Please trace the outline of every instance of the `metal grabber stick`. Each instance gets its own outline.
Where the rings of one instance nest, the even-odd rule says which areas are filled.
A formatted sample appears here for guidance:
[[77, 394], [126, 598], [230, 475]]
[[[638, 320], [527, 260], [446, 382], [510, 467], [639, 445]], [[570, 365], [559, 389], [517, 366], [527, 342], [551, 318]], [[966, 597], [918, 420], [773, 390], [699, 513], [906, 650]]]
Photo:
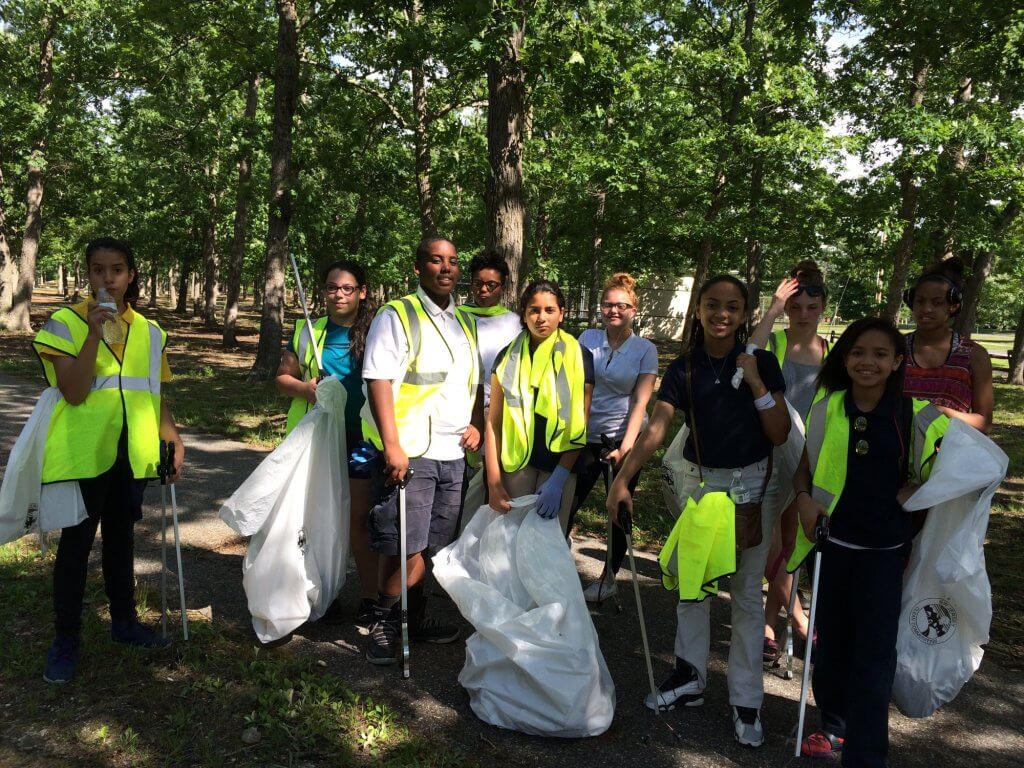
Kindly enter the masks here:
[[798, 721], [794, 756], [800, 757], [801, 753], [802, 736], [804, 728], [806, 707], [808, 696], [814, 633], [821, 566], [822, 547], [828, 539], [828, 521], [826, 515], [820, 515], [815, 526], [815, 536], [816, 540], [815, 551], [814, 571], [812, 581], [811, 601], [801, 689]]
[[[310, 340], [317, 365], [317, 369], [320, 374], [323, 374], [322, 358], [317, 344], [313, 325], [309, 311], [306, 297], [295, 258], [293, 253], [289, 250], [289, 257], [296, 283], [305, 320], [306, 327]], [[305, 364], [301, 360], [300, 363]]]
[[786, 656], [786, 667], [783, 673], [783, 678], [787, 680], [793, 679], [794, 635], [792, 624], [796, 601], [798, 598], [801, 569], [798, 566], [791, 576], [793, 578], [787, 614], [785, 650]]
[[159, 464], [157, 470], [161, 488], [161, 561], [162, 565], [161, 576], [161, 634], [163, 638], [167, 639], [167, 559], [166, 555], [167, 543], [167, 483], [168, 477], [167, 442], [161, 440], [159, 447]]
[[[178, 585], [183, 634], [183, 640], [188, 641], [188, 628], [187, 611], [185, 598], [184, 577], [181, 552], [179, 526], [176, 498], [176, 486], [172, 483], [168, 483], [170, 487], [173, 533], [176, 556]], [[167, 441], [165, 445], [166, 458], [165, 477], [169, 478], [173, 472], [175, 448], [173, 442]]]
[[406, 488], [414, 473], [412, 469], [408, 468], [402, 480], [398, 482], [399, 505], [399, 513], [398, 517], [399, 527], [400, 555], [401, 593], [400, 603], [402, 654], [402, 673], [404, 678], [410, 678], [410, 648], [408, 622], [408, 580], [407, 557], [406, 516]]
[[[608, 517], [606, 555], [604, 567], [599, 579], [598, 594], [598, 604], [602, 603], [602, 593], [606, 579], [615, 579], [612, 570], [613, 533], [613, 525], [610, 514]], [[603, 434], [600, 437], [603, 447], [599, 458], [602, 464], [606, 493], [606, 497], [610, 492], [613, 479], [613, 471], [612, 462], [608, 459], [608, 455], [615, 450], [615, 444], [607, 435]], [[618, 615], [622, 609], [615, 591], [610, 591]]]

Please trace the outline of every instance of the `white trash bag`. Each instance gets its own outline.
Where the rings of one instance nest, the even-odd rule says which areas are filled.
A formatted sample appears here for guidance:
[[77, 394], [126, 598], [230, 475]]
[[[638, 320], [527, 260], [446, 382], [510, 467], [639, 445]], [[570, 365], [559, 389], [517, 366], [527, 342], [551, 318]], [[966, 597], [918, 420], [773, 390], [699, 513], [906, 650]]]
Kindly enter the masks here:
[[240, 535], [251, 536], [243, 563], [243, 583], [255, 633], [264, 644], [281, 638], [304, 623], [321, 617], [339, 593], [345, 580], [349, 546], [349, 490], [344, 413], [347, 396], [343, 385], [333, 376], [320, 381], [316, 390], [317, 404], [222, 506], [219, 517]]
[[481, 720], [497, 726], [535, 735], [573, 738], [600, 735], [611, 725], [615, 704], [614, 685], [598, 645], [598, 637], [585, 602], [576, 569], [557, 519], [545, 520], [535, 514], [536, 495], [512, 499], [513, 509], [501, 515], [486, 505], [480, 507], [458, 540], [434, 556], [434, 575], [477, 631], [466, 642], [466, 662], [458, 678], [469, 694], [472, 709]]
[[45, 446], [53, 411], [62, 397], [58, 388], [49, 386], [42, 393], [11, 450], [0, 490], [0, 544], [5, 544], [32, 532], [42, 533], [79, 524], [86, 518], [87, 514], [78, 481], [71, 481], [42, 485], [42, 475]]
[[905, 574], [897, 646], [897, 667], [893, 690], [894, 702], [909, 717], [927, 717], [954, 698], [982, 663], [983, 646], [988, 640], [992, 614], [990, 585], [985, 568], [984, 543], [992, 498], [1004, 477], [1009, 458], [989, 438], [958, 420], [951, 420], [929, 479], [904, 505], [909, 511], [930, 508], [921, 534], [915, 539], [910, 562]]

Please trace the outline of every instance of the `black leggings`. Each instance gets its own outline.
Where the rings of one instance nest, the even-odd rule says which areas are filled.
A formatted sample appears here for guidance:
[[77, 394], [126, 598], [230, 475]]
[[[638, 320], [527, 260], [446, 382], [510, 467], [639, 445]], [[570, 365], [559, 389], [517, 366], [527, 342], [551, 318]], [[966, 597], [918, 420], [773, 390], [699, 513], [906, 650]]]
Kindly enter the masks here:
[[136, 617], [134, 594], [134, 551], [133, 546], [134, 524], [141, 515], [141, 504], [146, 482], [133, 479], [126, 461], [120, 459], [112, 469], [96, 478], [79, 481], [88, 517], [78, 525], [62, 529], [54, 570], [54, 594], [55, 628], [58, 635], [77, 637], [80, 633], [82, 609], [89, 557], [97, 529], [102, 525], [102, 573], [112, 621], [132, 620]]
[[[582, 449], [574, 469], [577, 474], [577, 482], [572, 511], [567, 529], [571, 531], [577, 512], [586, 500], [598, 479], [604, 475], [604, 465], [600, 460], [604, 448], [602, 444], [589, 443]], [[627, 548], [625, 534], [619, 526], [612, 525], [611, 554], [611, 568], [613, 574], [618, 572], [625, 557]], [[640, 474], [639, 470], [628, 482], [628, 487], [631, 497], [635, 492]], [[615, 448], [619, 447], [622, 441], [615, 441]]]

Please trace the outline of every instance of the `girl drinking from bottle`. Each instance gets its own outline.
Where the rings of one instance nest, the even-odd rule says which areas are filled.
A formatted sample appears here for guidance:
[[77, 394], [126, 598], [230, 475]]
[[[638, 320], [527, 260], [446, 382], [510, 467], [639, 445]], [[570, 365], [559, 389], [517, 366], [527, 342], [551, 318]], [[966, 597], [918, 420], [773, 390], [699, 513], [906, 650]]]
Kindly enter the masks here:
[[[360, 411], [365, 401], [361, 371], [367, 333], [377, 307], [368, 292], [366, 273], [362, 266], [352, 260], [344, 259], [329, 264], [321, 271], [321, 287], [328, 314], [313, 321], [314, 341], [322, 362], [324, 375], [335, 375], [344, 387], [347, 395], [345, 416], [350, 496], [350, 540], [360, 582], [361, 596], [355, 624], [366, 629], [371, 622], [378, 593], [378, 555], [370, 549], [368, 524], [369, 500], [369, 464], [364, 455], [366, 447], [362, 440]], [[305, 320], [297, 321], [290, 347], [283, 352], [276, 379], [277, 390], [293, 399], [288, 413], [287, 432], [291, 431], [316, 402], [316, 387], [321, 374]], [[338, 618], [339, 609], [333, 605], [325, 617], [329, 621]]]
[[539, 280], [528, 285], [521, 298], [520, 313], [525, 329], [496, 357], [491, 380], [491, 396], [484, 443], [489, 504], [496, 511], [509, 511], [511, 498], [537, 493], [537, 513], [546, 518], [559, 517], [561, 527], [566, 536], [575, 485], [572, 469], [587, 440], [587, 416], [594, 383], [593, 360], [591, 353], [560, 327], [564, 316], [565, 301], [561, 290], [553, 281]]
[[[829, 348], [828, 343], [817, 331], [827, 298], [827, 291], [821, 271], [813, 260], [805, 260], [796, 265], [775, 291], [771, 305], [752, 333], [750, 342], [775, 354], [780, 366], [786, 386], [786, 399], [804, 420], [817, 392], [817, 377]], [[765, 575], [770, 585], [765, 605], [765, 622], [763, 646], [763, 662], [771, 664], [779, 658], [779, 647], [775, 637], [775, 623], [781, 606], [790, 606], [793, 576], [782, 566], [788, 556], [784, 543], [791, 543], [795, 534], [796, 519], [795, 508], [786, 507], [773, 529]], [[793, 615], [788, 618], [796, 635], [803, 639], [807, 637], [807, 620], [799, 600], [792, 601]], [[769, 497], [779, 504], [788, 504], [788, 498], [780, 498], [780, 486], [789, 484], [790, 477], [780, 478], [777, 464], [769, 485]], [[789, 320], [788, 328], [773, 332], [774, 322], [785, 313]]]
[[959, 419], [985, 433], [991, 430], [994, 399], [991, 362], [984, 347], [949, 328], [949, 322], [961, 309], [964, 266], [959, 258], [952, 257], [925, 270], [912, 287], [904, 293], [904, 301], [912, 311], [916, 327], [906, 338], [906, 368], [904, 394], [930, 401], [946, 416]]
[[[658, 353], [653, 343], [634, 334], [632, 327], [638, 304], [635, 279], [627, 273], [615, 273], [605, 284], [600, 304], [604, 329], [588, 329], [579, 336], [579, 343], [593, 354], [596, 380], [588, 420], [588, 440], [577, 464], [578, 478], [574, 502], [574, 512], [584, 503], [607, 462], [616, 472], [633, 446], [647, 420], [647, 408], [658, 371]], [[610, 563], [603, 576], [583, 590], [586, 601], [599, 603], [616, 592], [615, 577], [626, 555], [626, 538], [620, 526], [611, 526]], [[639, 471], [628, 480], [629, 493], [634, 493], [639, 477]]]
[[[606, 507], [616, 523], [620, 504], [633, 509], [627, 482], [664, 441], [677, 409], [682, 411], [691, 430], [684, 447], [686, 481], [679, 490], [686, 508], [679, 522], [690, 512], [689, 496], [695, 505], [707, 497], [720, 500], [725, 490], [735, 504], [757, 505], [766, 485], [772, 447], [786, 441], [791, 424], [783, 396], [785, 384], [775, 357], [767, 351], [743, 352], [748, 308], [746, 286], [731, 275], [718, 275], [700, 287], [686, 351], [666, 369], [651, 418], [613, 483]], [[729, 698], [735, 737], [742, 745], [761, 746], [764, 737], [759, 712], [763, 697], [761, 652], [764, 620], [761, 587], [772, 521], [764, 514], [757, 530], [741, 542], [729, 519], [713, 520], [732, 537], [700, 566], [696, 579], [704, 586], [701, 574], [718, 565], [715, 577], [728, 573], [721, 568], [731, 561], [735, 571], [730, 580], [732, 631], [728, 670]], [[674, 671], [644, 703], [652, 709], [702, 705], [711, 635], [708, 593], [684, 596], [681, 589], [677, 612]], [[681, 551], [696, 551], [703, 541], [679, 542]], [[694, 574], [676, 572], [680, 584], [693, 582]], [[737, 388], [731, 380], [739, 367], [744, 374]], [[734, 515], [734, 504], [726, 504], [721, 515]], [[736, 555], [735, 547], [750, 544]]]
[[72, 679], [78, 659], [82, 608], [89, 555], [98, 525], [102, 527], [102, 569], [112, 623], [111, 635], [116, 642], [145, 647], [165, 647], [169, 641], [138, 622], [134, 594], [134, 525], [141, 517], [143, 493], [148, 480], [157, 477], [161, 440], [174, 444], [174, 463], [170, 481], [179, 479], [185, 450], [168, 407], [161, 397], [161, 383], [171, 378], [165, 355], [166, 334], [154, 321], [148, 320], [134, 309], [140, 293], [134, 255], [128, 244], [110, 237], [90, 241], [85, 252], [89, 283], [94, 298], [55, 312], [37, 334], [33, 343], [50, 386], [57, 386], [62, 396], [52, 412], [45, 446], [42, 483], [72, 491], [60, 497], [80, 506], [77, 524], [62, 528], [54, 570], [55, 639], [46, 657], [44, 681], [61, 684]]
[[902, 594], [903, 571], [911, 539], [911, 517], [901, 506], [927, 477], [940, 439], [950, 421], [929, 403], [902, 396], [905, 341], [894, 325], [886, 319], [866, 318], [853, 323], [839, 339], [817, 379], [827, 395], [814, 403], [808, 416], [807, 442], [794, 482], [801, 525], [790, 567], [791, 571], [810, 554], [818, 518], [827, 517], [828, 539], [823, 545], [815, 618], [818, 641], [813, 672], [813, 693], [821, 714], [823, 730], [807, 737], [802, 744], [803, 755], [826, 758], [842, 751], [843, 765], [881, 768], [887, 764], [889, 704], [896, 666], [896, 641]]

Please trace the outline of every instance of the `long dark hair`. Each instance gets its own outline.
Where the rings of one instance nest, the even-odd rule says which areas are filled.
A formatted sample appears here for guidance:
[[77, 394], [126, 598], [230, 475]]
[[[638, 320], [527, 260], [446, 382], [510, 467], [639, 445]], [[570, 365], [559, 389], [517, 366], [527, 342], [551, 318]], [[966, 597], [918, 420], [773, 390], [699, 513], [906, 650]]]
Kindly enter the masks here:
[[[705, 281], [700, 287], [697, 294], [694, 313], [691, 317], [689, 334], [684, 341], [683, 348], [684, 354], [689, 354], [704, 345], [704, 330], [700, 320], [696, 316], [696, 310], [707, 290], [718, 283], [729, 283], [738, 289], [743, 299], [745, 315], [749, 309], [749, 296], [746, 285], [734, 276], [726, 274], [719, 274]], [[736, 343], [744, 343], [748, 335], [747, 322], [742, 322], [736, 332]]]
[[892, 343], [894, 354], [902, 357], [900, 365], [889, 377], [886, 383], [886, 394], [900, 395], [903, 390], [906, 363], [905, 346], [905, 338], [892, 321], [877, 317], [866, 317], [852, 323], [842, 334], [826, 358], [817, 378], [818, 385], [830, 393], [851, 388], [853, 384], [846, 367], [846, 358], [860, 336], [869, 331], [879, 331], [887, 335]]
[[563, 292], [556, 282], [550, 280], [542, 279], [530, 282], [524, 290], [521, 296], [519, 306], [519, 314], [523, 327], [526, 327], [525, 315], [530, 300], [538, 293], [549, 293], [555, 296], [558, 307], [564, 311], [565, 307], [565, 301]]
[[355, 320], [350, 330], [350, 352], [356, 359], [361, 361], [365, 350], [366, 339], [370, 325], [377, 309], [376, 304], [368, 285], [366, 271], [361, 265], [350, 259], [341, 259], [330, 263], [321, 270], [320, 279], [321, 286], [326, 284], [328, 275], [333, 271], [338, 270], [350, 273], [356, 280], [358, 287], [366, 287], [366, 297], [360, 300]]
[[124, 256], [127, 266], [134, 274], [133, 278], [125, 290], [124, 303], [135, 309], [138, 300], [140, 296], [139, 275], [133, 251], [127, 242], [111, 237], [102, 237], [91, 240], [86, 246], [85, 255], [87, 270], [91, 265], [91, 258], [98, 250], [110, 250], [120, 253]]

